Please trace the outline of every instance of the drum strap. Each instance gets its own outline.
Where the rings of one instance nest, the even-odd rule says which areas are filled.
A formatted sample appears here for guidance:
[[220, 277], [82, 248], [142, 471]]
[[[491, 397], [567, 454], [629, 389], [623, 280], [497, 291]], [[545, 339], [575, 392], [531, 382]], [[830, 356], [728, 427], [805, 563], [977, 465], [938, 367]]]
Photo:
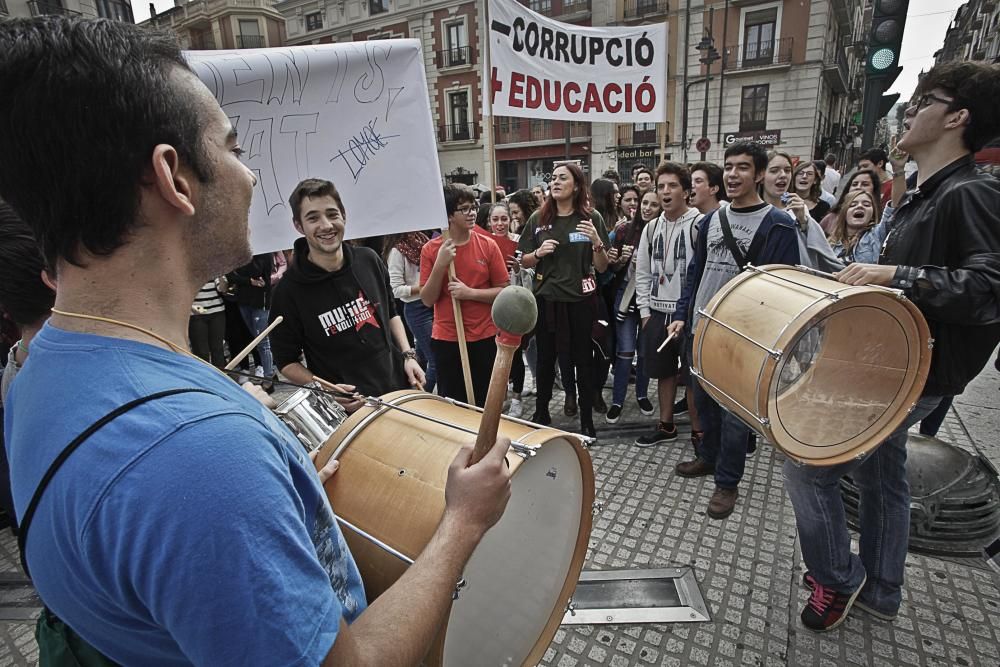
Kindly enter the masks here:
[[19, 526], [18, 541], [21, 563], [26, 575], [30, 578], [30, 574], [26, 556], [26, 544], [29, 528], [38, 504], [45, 490], [58, 470], [73, 453], [84, 441], [109, 422], [138, 406], [150, 401], [178, 394], [195, 392], [204, 393], [214, 393], [208, 390], [196, 388], [179, 388], [159, 392], [135, 399], [117, 408], [95, 422], [81, 433], [61, 451], [49, 467], [35, 491], [29, 503]]
[[731, 229], [725, 207], [720, 207], [718, 210], [719, 221], [725, 244], [728, 248], [737, 264], [741, 272], [746, 268], [747, 260], [736, 242]]

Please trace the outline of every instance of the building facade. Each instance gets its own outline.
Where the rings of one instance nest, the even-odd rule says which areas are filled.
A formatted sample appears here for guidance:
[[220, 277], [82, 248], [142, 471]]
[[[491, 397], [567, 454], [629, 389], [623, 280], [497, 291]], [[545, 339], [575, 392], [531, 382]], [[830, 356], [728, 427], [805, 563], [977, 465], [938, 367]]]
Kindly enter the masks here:
[[204, 50], [277, 47], [285, 45], [285, 20], [274, 8], [271, 0], [175, 0], [175, 6], [158, 14], [154, 12], [143, 24], [173, 31], [178, 37], [183, 49]]
[[26, 18], [45, 15], [63, 15], [90, 18], [106, 18], [134, 23], [134, 18], [130, 0], [0, 0], [0, 20], [7, 18], [22, 17]]
[[[865, 43], [872, 15], [863, 0], [556, 0], [520, 0], [532, 10], [564, 22], [582, 25], [637, 25], [667, 22], [669, 38], [666, 122], [633, 124], [583, 123], [501, 117], [493, 119], [498, 184], [509, 190], [547, 180], [555, 160], [578, 159], [592, 179], [611, 168], [628, 181], [633, 164], [656, 165], [662, 139], [667, 158], [693, 162], [702, 156], [696, 145], [703, 135], [709, 139], [707, 159], [721, 161], [727, 143], [748, 137], [807, 160], [831, 152], [849, 160], [859, 133]], [[282, 0], [273, 6], [285, 19], [288, 45], [325, 43], [402, 37], [418, 39], [422, 44], [443, 181], [489, 184], [491, 167], [484, 142], [481, 26], [484, 19], [484, 3], [471, 0]], [[708, 29], [718, 58], [709, 68], [701, 62]], [[704, 131], [706, 74], [708, 78], [707, 130]]]
[[994, 63], [1000, 62], [1000, 11], [997, 0], [971, 0], [957, 8], [954, 18], [947, 31], [943, 47], [934, 54], [936, 63], [958, 60], [979, 60]]

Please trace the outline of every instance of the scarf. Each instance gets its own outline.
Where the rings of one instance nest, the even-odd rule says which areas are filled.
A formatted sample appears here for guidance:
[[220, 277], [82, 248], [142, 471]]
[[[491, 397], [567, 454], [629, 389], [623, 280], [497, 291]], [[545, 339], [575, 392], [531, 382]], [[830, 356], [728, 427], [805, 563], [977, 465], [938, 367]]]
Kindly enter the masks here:
[[405, 234], [399, 238], [394, 247], [402, 254], [407, 261], [418, 266], [420, 265], [420, 257], [422, 248], [429, 240], [427, 236], [422, 232], [417, 231]]

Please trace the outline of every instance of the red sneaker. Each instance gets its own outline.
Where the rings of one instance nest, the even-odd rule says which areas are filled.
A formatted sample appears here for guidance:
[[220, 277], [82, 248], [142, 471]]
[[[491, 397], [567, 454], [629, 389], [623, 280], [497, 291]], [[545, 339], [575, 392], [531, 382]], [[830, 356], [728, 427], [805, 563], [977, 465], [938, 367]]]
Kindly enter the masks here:
[[804, 626], [817, 632], [823, 632], [834, 629], [845, 620], [851, 607], [864, 585], [865, 580], [853, 591], [849, 593], [841, 593], [824, 586], [817, 581], [813, 580], [814, 584], [811, 597], [801, 614], [801, 619]]

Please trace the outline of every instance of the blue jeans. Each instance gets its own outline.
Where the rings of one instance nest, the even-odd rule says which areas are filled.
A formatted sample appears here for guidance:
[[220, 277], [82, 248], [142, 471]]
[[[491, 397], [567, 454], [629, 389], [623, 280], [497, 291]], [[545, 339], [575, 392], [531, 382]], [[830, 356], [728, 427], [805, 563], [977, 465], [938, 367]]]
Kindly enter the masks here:
[[716, 469], [714, 474], [716, 485], [721, 488], [734, 489], [738, 486], [744, 474], [748, 443], [751, 430], [743, 421], [722, 407], [704, 391], [697, 381], [693, 381], [691, 387], [697, 411], [703, 430], [703, 438], [697, 450], [697, 456]]
[[[268, 322], [268, 310], [240, 304], [240, 313], [251, 335], [251, 339], [255, 338], [266, 329]], [[256, 348], [262, 364], [264, 377], [270, 378], [274, 375], [273, 360], [270, 347], [269, 337], [265, 337]]]
[[638, 334], [641, 328], [641, 318], [638, 313], [629, 314], [623, 322], [617, 320], [617, 315], [623, 295], [625, 289], [619, 289], [615, 297], [612, 317], [615, 317], [616, 333], [616, 352], [614, 362], [613, 404], [623, 406], [626, 396], [633, 357], [639, 352], [636, 368], [636, 379], [635, 390], [637, 398], [648, 397], [649, 379], [645, 372], [644, 365], [644, 359], [641, 348], [637, 344]]
[[[783, 468], [785, 487], [794, 508], [804, 562], [814, 578], [824, 586], [844, 593], [856, 590], [867, 573], [867, 581], [858, 598], [867, 606], [888, 615], [896, 614], [900, 605], [910, 521], [910, 496], [906, 472], [906, 446], [908, 429], [936, 408], [941, 403], [942, 397], [922, 397], [898, 429], [864, 459], [827, 467], [803, 465], [788, 459]], [[840, 488], [840, 478], [847, 474], [851, 475], [860, 492], [860, 524], [859, 555], [851, 554], [851, 545]]]
[[426, 306], [418, 299], [411, 302], [405, 303], [403, 307], [403, 315], [410, 330], [414, 337], [416, 350], [426, 365], [425, 372], [426, 380], [424, 388], [428, 393], [433, 393], [436, 383], [436, 365], [430, 343], [433, 323], [433, 309]]

